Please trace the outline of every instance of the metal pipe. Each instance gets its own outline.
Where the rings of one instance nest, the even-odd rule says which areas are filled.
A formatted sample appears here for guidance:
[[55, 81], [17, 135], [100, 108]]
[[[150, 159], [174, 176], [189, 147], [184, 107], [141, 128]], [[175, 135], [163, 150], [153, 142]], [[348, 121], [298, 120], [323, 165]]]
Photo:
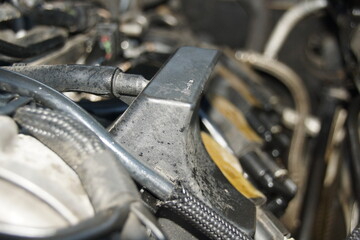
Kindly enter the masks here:
[[302, 2], [296, 5], [286, 12], [281, 18], [278, 22], [267, 43], [264, 51], [264, 55], [270, 58], [276, 58], [281, 48], [287, 37], [291, 31], [301, 20], [310, 15], [322, 9], [326, 8], [328, 4], [326, 0], [317, 0], [315, 1], [308, 1]]
[[66, 112], [73, 116], [73, 117], [86, 126], [99, 137], [106, 147], [113, 151], [117, 158], [129, 173], [133, 179], [146, 188], [155, 195], [161, 199], [167, 199], [172, 193], [174, 189], [174, 184], [134, 157], [126, 151], [123, 147], [116, 143], [107, 131], [92, 117], [80, 107], [62, 94], [44, 84], [20, 74], [1, 69], [0, 70], [0, 89], [6, 91], [14, 92], [26, 96], [31, 97], [36, 101], [50, 108]]
[[[178, 212], [198, 226], [202, 231], [213, 239], [225, 239], [224, 237], [230, 236], [235, 239], [251, 240], [251, 238], [242, 231], [220, 216], [216, 214], [202, 202], [198, 200], [190, 193], [181, 188], [181, 194], [177, 187], [167, 179], [160, 175], [132, 156], [123, 148], [115, 142], [106, 130], [87, 113], [65, 96], [49, 87], [35, 80], [19, 74], [2, 69], [0, 69], [0, 90], [9, 91], [34, 98], [34, 100], [48, 107], [68, 113], [87, 127], [100, 138], [107, 147], [112, 150], [117, 158], [135, 180], [140, 184], [145, 187], [156, 196], [163, 200], [166, 200], [164, 205]], [[214, 232], [208, 220], [205, 216], [210, 216], [219, 224], [215, 226], [218, 231]], [[197, 209], [202, 209], [205, 211], [195, 211], [201, 215], [189, 214], [188, 205]]]

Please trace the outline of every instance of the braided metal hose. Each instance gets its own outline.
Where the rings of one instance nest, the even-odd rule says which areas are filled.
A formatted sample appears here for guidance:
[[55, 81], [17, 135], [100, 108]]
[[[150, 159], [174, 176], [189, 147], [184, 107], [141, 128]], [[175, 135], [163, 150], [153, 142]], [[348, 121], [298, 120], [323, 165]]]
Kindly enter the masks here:
[[226, 220], [209, 207], [199, 199], [183, 187], [178, 187], [175, 192], [175, 196], [173, 200], [166, 201], [163, 206], [177, 213], [185, 218], [195, 227], [206, 235], [211, 239], [216, 240], [248, 240], [252, 239], [248, 235]]
[[[99, 140], [97, 136], [92, 133], [88, 128], [81, 124], [80, 124], [67, 114], [44, 108], [37, 108], [26, 106], [18, 109], [14, 117], [15, 120], [26, 129], [40, 139], [47, 139], [49, 142], [50, 138], [58, 142], [61, 138], [61, 143], [68, 145], [67, 151], [63, 153], [70, 152], [73, 154], [72, 150], [76, 151], [81, 150], [81, 153], [86, 155], [93, 154], [103, 151], [105, 148]], [[60, 144], [53, 144], [53, 147], [64, 147]]]
[[113, 154], [107, 150], [98, 137], [84, 125], [78, 122], [67, 113], [54, 110], [35, 107], [25, 106], [16, 111], [14, 118], [21, 127], [60, 156], [78, 175], [87, 193], [94, 208], [95, 212], [100, 212], [115, 206], [126, 206], [135, 201], [139, 201], [139, 196], [136, 187], [127, 174], [127, 173], [117, 162]]
[[[88, 163], [90, 153], [99, 151], [103, 151], [104, 147], [99, 141], [96, 136], [85, 127], [77, 122], [70, 116], [65, 113], [48, 109], [30, 107], [27, 106], [22, 108], [18, 109], [14, 117], [21, 126], [28, 131], [44, 142], [49, 144], [52, 149], [60, 155], [65, 155], [65, 161], [78, 168], [82, 166], [85, 158]], [[211, 239], [216, 240], [250, 240], [251, 238], [245, 233], [226, 220], [209, 207], [183, 187], [179, 187], [174, 191], [173, 198], [165, 202], [164, 206], [176, 212], [191, 222], [197, 228]], [[79, 156], [79, 150], [81, 150], [81, 155], [85, 154], [85, 156]], [[93, 189], [87, 189], [93, 192]], [[74, 148], [74, 152], [70, 151]]]
[[346, 239], [347, 240], [360, 240], [360, 225], [358, 225], [351, 233]]
[[23, 75], [0, 68], [0, 89], [4, 91], [11, 92], [24, 96], [33, 98], [37, 103], [55, 110], [71, 115], [75, 120], [84, 125], [99, 138], [104, 145], [116, 156], [116, 162], [121, 163], [120, 167], [124, 167], [124, 175], [130, 180], [127, 175], [130, 174], [140, 185], [144, 186], [156, 196], [162, 199], [168, 199], [174, 188], [173, 183], [163, 176], [159, 174], [153, 169], [143, 162], [136, 158], [114, 140], [112, 136], [108, 133], [104, 127], [83, 109], [78, 105], [62, 94], [48, 86], [36, 80], [27, 77]]

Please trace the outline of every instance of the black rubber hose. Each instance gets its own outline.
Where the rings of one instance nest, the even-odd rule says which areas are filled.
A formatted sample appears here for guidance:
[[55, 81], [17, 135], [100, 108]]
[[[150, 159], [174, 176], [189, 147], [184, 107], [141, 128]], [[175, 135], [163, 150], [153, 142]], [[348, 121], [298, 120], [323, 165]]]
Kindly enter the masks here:
[[[240, 239], [249, 240], [251, 238], [228, 222], [191, 194], [181, 188], [179, 192], [174, 184], [132, 156], [124, 149], [113, 140], [106, 130], [87, 113], [69, 99], [63, 95], [49, 87], [35, 80], [19, 74], [2, 69], [0, 69], [0, 89], [5, 91], [14, 92], [18, 94], [28, 96], [33, 98], [38, 102], [48, 107], [68, 113], [78, 121], [83, 124], [99, 137], [104, 144], [115, 153], [117, 158], [128, 171], [133, 178], [140, 184], [145, 187], [156, 196], [163, 200], [171, 199], [171, 201], [167, 201], [169, 207], [178, 212], [200, 228], [209, 236], [213, 239], [223, 239], [222, 234], [229, 239]], [[210, 227], [214, 220], [216, 224], [214, 228]], [[215, 234], [220, 231], [221, 236]], [[188, 209], [191, 205], [192, 209]]]
[[349, 143], [350, 149], [350, 167], [353, 185], [354, 194], [358, 202], [360, 202], [360, 153], [359, 151], [360, 143], [358, 131], [359, 123], [358, 117], [360, 110], [360, 96], [359, 96], [353, 100], [349, 108], [349, 113], [347, 121], [347, 138]]
[[99, 21], [98, 16], [96, 13], [96, 9], [93, 4], [88, 4], [84, 2], [79, 2], [75, 4], [70, 2], [63, 2], [63, 9], [57, 9], [56, 6], [52, 9], [37, 8], [31, 11], [27, 16], [34, 25], [47, 26], [54, 26], [64, 28], [72, 33], [76, 33], [83, 32], [92, 27]]
[[105, 147], [97, 136], [86, 127], [81, 124], [66, 113], [54, 110], [25, 106], [17, 110], [14, 116], [15, 121], [21, 125], [25, 130], [35, 137], [61, 157], [78, 175], [93, 205], [96, 212], [111, 208], [111, 207], [127, 205], [134, 201], [139, 200], [139, 196], [136, 186], [131, 180], [126, 171], [115, 161], [115, 157]]
[[21, 58], [21, 59], [26, 58], [37, 56], [43, 53], [44, 53], [61, 46], [65, 44], [66, 38], [67, 37], [60, 35], [52, 37], [51, 39], [47, 39], [41, 42], [31, 44], [25, 47], [8, 42], [0, 39], [0, 53], [10, 57]]
[[107, 66], [95, 66], [73, 65], [43, 65], [39, 66], [24, 66], [2, 67], [4, 69], [16, 72], [37, 80], [61, 92], [70, 91], [74, 91], [85, 92], [100, 95], [109, 95], [117, 97], [121, 95], [137, 96], [144, 88], [148, 82], [143, 76], [139, 75], [123, 73], [119, 68]]
[[346, 239], [347, 240], [360, 240], [360, 226], [358, 225], [351, 233]]
[[19, 74], [2, 69], [0, 69], [0, 89], [9, 92], [13, 92], [25, 96], [31, 97], [36, 101], [47, 107], [68, 113], [78, 121], [87, 127], [100, 138], [104, 145], [113, 151], [118, 160], [126, 169], [134, 180], [146, 188], [156, 196], [163, 200], [170, 198], [175, 187], [171, 182], [128, 153], [125, 149], [115, 142], [108, 132], [94, 119], [90, 115], [64, 95], [45, 85], [35, 80]]
[[[119, 163], [115, 161], [115, 156], [109, 151], [105, 147], [97, 136], [86, 127], [75, 120], [66, 113], [54, 110], [25, 106], [17, 110], [14, 116], [15, 121], [21, 125], [23, 129], [34, 136], [62, 158], [76, 173], [79, 177], [97, 214], [106, 212], [109, 209], [121, 209], [125, 210], [132, 209], [130, 205], [140, 202], [140, 197], [136, 187], [126, 172]], [[83, 239], [94, 238], [93, 234], [95, 234], [100, 231], [98, 226], [89, 227], [89, 223], [85, 221], [85, 224], [80, 223], [77, 225], [79, 229], [85, 228], [83, 232], [69, 231], [74, 235], [69, 237], [75, 239]], [[62, 239], [62, 234], [56, 233], [48, 239]], [[146, 214], [147, 210], [143, 207], [140, 214]], [[102, 226], [101, 222], [98, 222], [101, 228], [107, 228]], [[135, 229], [140, 226], [134, 225]]]
[[68, 91], [79, 91], [102, 95], [111, 95], [112, 79], [117, 68], [104, 66], [103, 67], [76, 65], [41, 65], [39, 66], [23, 66], [3, 67], [4, 69], [16, 72], [37, 80], [61, 92]]
[[216, 240], [251, 240], [252, 238], [248, 236], [248, 235], [231, 223], [223, 219], [220, 215], [210, 208], [204, 203], [184, 188], [180, 186], [176, 189], [174, 197], [168, 201], [165, 202], [163, 206], [168, 208], [184, 217], [188, 221], [195, 227], [211, 239]]

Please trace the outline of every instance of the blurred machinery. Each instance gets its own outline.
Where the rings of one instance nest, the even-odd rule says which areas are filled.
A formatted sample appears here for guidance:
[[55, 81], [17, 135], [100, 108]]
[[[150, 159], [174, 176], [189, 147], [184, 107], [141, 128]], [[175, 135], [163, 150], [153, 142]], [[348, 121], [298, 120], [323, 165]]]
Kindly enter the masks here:
[[313, 0], [304, 1], [288, 0], [102, 0], [76, 1], [27, 0], [2, 0], [0, 4], [0, 148], [0, 239], [237, 239], [241, 240], [288, 239], [359, 239], [360, 163], [359, 115], [360, 99], [360, 5], [357, 1]]

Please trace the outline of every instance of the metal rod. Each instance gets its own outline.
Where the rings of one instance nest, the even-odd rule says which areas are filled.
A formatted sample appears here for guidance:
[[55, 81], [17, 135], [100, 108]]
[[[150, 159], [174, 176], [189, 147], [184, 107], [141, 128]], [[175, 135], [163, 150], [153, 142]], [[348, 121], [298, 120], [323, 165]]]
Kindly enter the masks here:
[[146, 188], [155, 195], [161, 199], [167, 199], [171, 194], [173, 192], [174, 186], [171, 182], [128, 153], [123, 147], [116, 143], [107, 131], [92, 117], [80, 107], [62, 94], [55, 90], [35, 80], [19, 74], [2, 69], [0, 69], [0, 89], [6, 91], [14, 92], [26, 96], [34, 98], [34, 100], [50, 108], [55, 109], [69, 113], [76, 119], [86, 126], [99, 137], [104, 144], [111, 150], [113, 151], [117, 158], [133, 179]]
[[327, 7], [327, 1], [323, 0], [319, 0], [315, 1], [308, 1], [302, 2], [296, 5], [286, 12], [281, 18], [278, 22], [267, 43], [264, 51], [264, 55], [270, 58], [276, 58], [287, 37], [291, 31], [301, 20], [310, 15], [318, 11]]

